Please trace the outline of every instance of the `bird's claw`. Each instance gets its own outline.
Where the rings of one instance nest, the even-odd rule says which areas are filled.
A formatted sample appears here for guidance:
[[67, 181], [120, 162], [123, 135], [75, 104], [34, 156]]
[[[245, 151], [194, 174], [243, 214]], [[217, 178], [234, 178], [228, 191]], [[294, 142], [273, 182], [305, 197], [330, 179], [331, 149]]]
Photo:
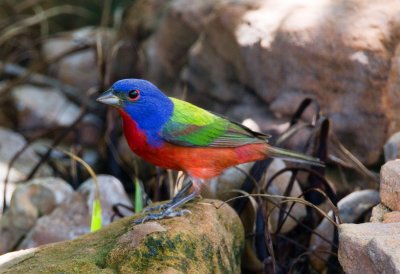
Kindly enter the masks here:
[[170, 201], [169, 203], [161, 204], [145, 208], [145, 209], [142, 211], [146, 213], [156, 211], [161, 211], [166, 209], [171, 205]]
[[158, 220], [168, 218], [178, 217], [183, 216], [187, 214], [191, 214], [191, 211], [186, 209], [178, 210], [176, 210], [170, 209], [169, 208], [163, 211], [164, 212], [158, 213], [148, 214], [142, 218], [135, 221], [135, 224], [141, 224], [147, 221]]

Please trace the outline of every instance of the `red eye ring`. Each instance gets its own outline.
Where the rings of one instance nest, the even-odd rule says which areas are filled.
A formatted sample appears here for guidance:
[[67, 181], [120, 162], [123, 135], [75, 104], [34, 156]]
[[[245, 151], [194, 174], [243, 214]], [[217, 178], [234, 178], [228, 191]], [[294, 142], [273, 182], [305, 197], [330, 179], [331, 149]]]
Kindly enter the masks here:
[[136, 89], [137, 90], [130, 90], [127, 95], [128, 99], [131, 101], [135, 101], [139, 99], [140, 95], [140, 91]]

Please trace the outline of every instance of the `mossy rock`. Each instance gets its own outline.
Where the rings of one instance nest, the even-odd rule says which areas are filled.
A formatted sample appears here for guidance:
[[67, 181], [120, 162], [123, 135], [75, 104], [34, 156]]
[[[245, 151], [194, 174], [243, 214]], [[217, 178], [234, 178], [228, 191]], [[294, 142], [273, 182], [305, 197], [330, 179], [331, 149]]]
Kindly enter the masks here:
[[244, 234], [241, 222], [233, 209], [219, 201], [209, 200], [199, 200], [186, 206], [193, 213], [186, 216], [134, 225], [134, 220], [141, 217], [137, 215], [117, 221], [99, 231], [85, 235], [74, 240], [47, 245], [21, 252], [10, 253], [0, 257], [0, 273], [122, 273], [240, 273], [240, 259], [244, 244]]

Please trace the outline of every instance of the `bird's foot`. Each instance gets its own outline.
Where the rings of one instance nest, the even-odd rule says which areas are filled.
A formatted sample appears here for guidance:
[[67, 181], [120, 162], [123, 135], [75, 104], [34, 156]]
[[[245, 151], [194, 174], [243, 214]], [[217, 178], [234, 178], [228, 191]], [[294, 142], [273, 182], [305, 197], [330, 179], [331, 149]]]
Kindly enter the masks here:
[[171, 202], [169, 202], [162, 204], [157, 205], [145, 208], [144, 210], [143, 208], [143, 212], [147, 213], [157, 211], [162, 211], [167, 209], [173, 204], [172, 200]]
[[189, 190], [192, 185], [192, 182], [188, 182], [190, 183], [186, 183], [183, 187], [172, 200], [166, 203], [153, 206], [145, 208], [144, 211], [146, 213], [156, 211], [163, 211], [169, 208], [174, 207], [175, 207], [182, 202], [181, 201], [185, 199], [185, 193]]
[[172, 208], [167, 208], [167, 209], [160, 213], [156, 213], [148, 214], [142, 218], [135, 221], [135, 224], [141, 224], [147, 221], [157, 220], [169, 218], [178, 217], [183, 216], [187, 214], [191, 214], [191, 211], [186, 209], [178, 210], [176, 210]]

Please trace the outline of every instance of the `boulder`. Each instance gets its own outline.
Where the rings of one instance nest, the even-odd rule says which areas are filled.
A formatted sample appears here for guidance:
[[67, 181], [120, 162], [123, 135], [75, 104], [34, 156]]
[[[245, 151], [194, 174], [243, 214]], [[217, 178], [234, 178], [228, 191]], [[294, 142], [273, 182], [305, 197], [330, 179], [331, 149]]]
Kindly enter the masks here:
[[333, 129], [343, 143], [365, 164], [372, 164], [378, 160], [383, 145], [390, 134], [399, 129], [400, 101], [398, 94], [399, 49], [396, 49], [398, 38], [400, 3], [395, 0], [386, 0], [368, 4], [363, 0], [354, 0], [339, 3], [333, 0], [326, 0], [317, 2], [304, 0], [294, 1], [270, 1], [253, 1], [252, 5], [244, 1], [238, 1], [234, 4], [228, 3], [218, 8], [209, 19], [201, 34], [189, 51], [188, 60], [181, 73], [181, 79], [186, 82], [189, 88], [188, 96], [196, 99], [236, 119], [241, 119], [240, 115], [247, 115], [246, 110], [250, 108], [253, 116], [264, 129], [263, 117], [267, 116], [264, 105], [269, 104], [272, 111], [279, 116], [293, 114], [299, 103], [306, 97], [316, 98], [321, 105], [323, 113], [333, 121]]
[[18, 112], [19, 127], [26, 130], [38, 128], [47, 128], [51, 126], [68, 126], [75, 120], [76, 120], [80, 113], [80, 108], [68, 100], [61, 92], [62, 91], [52, 88], [47, 88], [30, 85], [22, 85], [14, 88], [12, 91]]
[[111, 44], [115, 34], [111, 30], [89, 27], [84, 28], [60, 34], [57, 36], [48, 38], [42, 45], [42, 54], [45, 60], [51, 60], [75, 48], [85, 45], [92, 46], [89, 48], [78, 51], [63, 57], [57, 62], [52, 64], [49, 68], [50, 73], [62, 82], [79, 88], [85, 91], [91, 88], [98, 88], [100, 85], [100, 72], [97, 68], [97, 58], [96, 47], [97, 39], [100, 39], [104, 54], [110, 52]]
[[[7, 173], [9, 164], [13, 157], [26, 145], [26, 141], [22, 135], [5, 128], [0, 127], [0, 193], [4, 193], [4, 183]], [[13, 165], [9, 172], [6, 199], [7, 203], [11, 200], [11, 195], [15, 189], [17, 182], [24, 180], [31, 170], [37, 163], [39, 159], [34, 150], [28, 147], [18, 158]], [[44, 163], [38, 171], [35, 176], [40, 177], [51, 175], [51, 169]], [[2, 209], [3, 203], [3, 195], [0, 195], [0, 209]]]
[[17, 249], [24, 249], [36, 247], [46, 244], [67, 240], [74, 239], [77, 237], [90, 232], [90, 217], [91, 211], [89, 211], [84, 197], [78, 193], [73, 193], [73, 194], [69, 201], [60, 205], [49, 214], [43, 216], [36, 221], [32, 229], [28, 233], [24, 234], [24, 240], [18, 245]]
[[[79, 106], [68, 99], [60, 89], [49, 87], [43, 87], [32, 85], [20, 85], [12, 88], [12, 94], [17, 110], [16, 114], [18, 121], [18, 130], [25, 133], [27, 137], [34, 137], [49, 128], [68, 127], [79, 117], [81, 110]], [[82, 120], [75, 131], [71, 132], [65, 140], [75, 140], [78, 134], [81, 144], [89, 146], [97, 146], [101, 135], [100, 126], [103, 122], [96, 116], [92, 114], [87, 114]]]
[[364, 223], [362, 224], [342, 224], [339, 228], [339, 244], [338, 257], [345, 273], [353, 274], [360, 273], [368, 274], [383, 273], [400, 273], [400, 223], [390, 223], [386, 224], [378, 223]]
[[219, 273], [240, 273], [240, 263], [244, 240], [243, 228], [240, 220], [232, 208], [226, 205], [216, 208], [222, 202], [209, 200], [198, 200], [186, 206], [193, 212], [185, 216], [134, 225], [134, 221], [138, 216], [126, 218], [115, 222], [105, 228], [93, 233], [88, 234], [74, 240], [48, 245], [14, 254], [7, 254], [0, 257], [0, 273], [56, 273], [60, 272], [77, 273]]
[[381, 202], [386, 206], [392, 210], [400, 210], [400, 160], [394, 160], [388, 162], [381, 167], [380, 176], [380, 194]]
[[[83, 183], [70, 199], [61, 204], [49, 214], [38, 219], [35, 224], [18, 247], [18, 249], [23, 249], [35, 247], [45, 244], [73, 239], [79, 236], [90, 232], [90, 227], [93, 201], [95, 197], [96, 190], [94, 182], [91, 178]], [[112, 220], [114, 214], [113, 205], [119, 203], [131, 207], [133, 206], [124, 190], [121, 182], [113, 176], [105, 175], [99, 175], [97, 178], [99, 184], [100, 194], [100, 199], [102, 211], [102, 225], [107, 226]], [[120, 212], [126, 216], [130, 216], [134, 213], [121, 207]]]
[[[225, 1], [219, 0], [205, 0], [201, 1], [173, 0], [169, 4], [164, 6], [162, 15], [159, 20], [155, 33], [146, 40], [143, 46], [145, 52], [146, 64], [146, 69], [144, 72], [145, 78], [155, 82], [161, 86], [171, 86], [179, 76], [180, 71], [187, 61], [187, 56], [190, 48], [198, 38], [209, 18], [213, 13], [222, 3], [231, 2], [235, 2], [231, 0]], [[133, 8], [137, 8], [136, 4]]]
[[63, 203], [69, 202], [70, 198], [72, 197], [73, 191], [72, 187], [62, 180], [58, 178], [48, 177], [50, 178], [42, 178], [34, 179], [24, 184], [17, 187], [12, 196], [9, 208], [8, 209], [0, 220], [0, 237], [1, 241], [0, 248], [0, 255], [13, 249], [16, 245], [25, 235], [31, 228], [35, 226], [37, 219], [52, 212], [54, 208]]

